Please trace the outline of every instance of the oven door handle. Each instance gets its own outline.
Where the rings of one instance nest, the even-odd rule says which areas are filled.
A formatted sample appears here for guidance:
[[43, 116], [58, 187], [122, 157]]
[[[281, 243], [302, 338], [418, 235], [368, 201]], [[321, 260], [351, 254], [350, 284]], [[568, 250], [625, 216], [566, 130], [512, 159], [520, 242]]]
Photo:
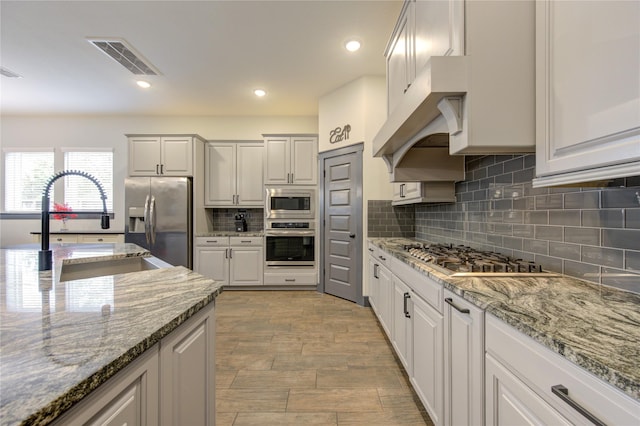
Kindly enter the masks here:
[[270, 230], [272, 231], [265, 231], [265, 236], [271, 237], [276, 236], [315, 236], [315, 230], [280, 230], [276, 231]]

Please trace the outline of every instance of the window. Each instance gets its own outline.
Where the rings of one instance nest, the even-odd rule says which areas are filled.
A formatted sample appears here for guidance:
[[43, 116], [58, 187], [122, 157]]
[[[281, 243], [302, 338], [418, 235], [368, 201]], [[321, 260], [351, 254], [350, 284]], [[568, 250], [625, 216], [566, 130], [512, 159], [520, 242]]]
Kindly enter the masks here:
[[[106, 202], [108, 211], [113, 211], [113, 153], [111, 150], [107, 151], [78, 151], [66, 149], [64, 153], [64, 170], [77, 170], [89, 173], [101, 183], [107, 197]], [[64, 202], [75, 210], [82, 211], [101, 211], [103, 207], [99, 193], [94, 183], [83, 177], [71, 175], [64, 178]]]
[[48, 179], [54, 174], [54, 152], [33, 151], [29, 152], [15, 152], [9, 151], [5, 153], [5, 173], [4, 180], [5, 184], [4, 199], [5, 203], [4, 210], [8, 212], [39, 212], [41, 209], [42, 192]]
[[[4, 202], [3, 211], [9, 213], [40, 213], [42, 194], [46, 184], [55, 172], [65, 170], [76, 170], [85, 172], [96, 178], [105, 190], [107, 210], [113, 212], [113, 149], [71, 148], [63, 148], [59, 150], [45, 150], [5, 149], [4, 164]], [[51, 203], [50, 208], [53, 208], [53, 202], [65, 203], [75, 211], [103, 211], [102, 200], [95, 184], [82, 176], [69, 175], [58, 180], [49, 192]]]

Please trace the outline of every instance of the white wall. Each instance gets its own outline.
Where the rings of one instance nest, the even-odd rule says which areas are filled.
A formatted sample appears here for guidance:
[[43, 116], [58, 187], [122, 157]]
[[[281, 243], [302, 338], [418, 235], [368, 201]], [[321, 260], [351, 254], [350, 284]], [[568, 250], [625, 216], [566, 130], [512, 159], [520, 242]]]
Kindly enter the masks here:
[[[197, 134], [205, 139], [254, 140], [262, 140], [262, 133], [318, 133], [318, 118], [314, 116], [288, 117], [231, 117], [209, 116], [192, 117], [164, 116], [3, 116], [0, 129], [0, 148], [29, 147], [112, 147], [114, 151], [114, 207], [115, 219], [111, 225], [112, 230], [124, 231], [124, 180], [127, 174], [127, 141], [124, 134]], [[40, 220], [21, 220], [8, 219], [0, 221], [0, 246], [4, 246], [31, 242], [30, 232], [40, 230]], [[85, 220], [75, 219], [68, 222], [70, 230], [99, 230], [99, 225], [96, 220]], [[0, 172], [0, 195], [4, 189], [4, 174]], [[52, 220], [52, 230], [56, 230], [59, 224]]]
[[[372, 141], [386, 119], [386, 81], [384, 77], [365, 76], [351, 82], [320, 98], [319, 103], [318, 131], [319, 135], [319, 151], [323, 152], [363, 142], [364, 146], [363, 159], [363, 226], [364, 234], [362, 252], [367, 253], [367, 243], [366, 238], [368, 210], [367, 205], [368, 200], [391, 200], [393, 187], [389, 180], [387, 168], [382, 159], [373, 157]], [[351, 126], [350, 138], [333, 144], [330, 140], [330, 132], [337, 127], [343, 128], [347, 124]], [[364, 280], [367, 264], [366, 256], [363, 256], [363, 280]], [[364, 284], [363, 294], [368, 295], [368, 289]]]

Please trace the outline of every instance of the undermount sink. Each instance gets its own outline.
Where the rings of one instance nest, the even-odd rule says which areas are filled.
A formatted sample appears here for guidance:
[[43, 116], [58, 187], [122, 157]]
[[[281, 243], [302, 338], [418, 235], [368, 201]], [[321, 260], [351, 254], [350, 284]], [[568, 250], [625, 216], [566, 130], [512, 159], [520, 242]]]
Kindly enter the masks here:
[[90, 262], [78, 263], [67, 263], [62, 265], [60, 269], [59, 281], [68, 281], [113, 275], [172, 267], [173, 266], [155, 257], [129, 257], [119, 259], [99, 260]]

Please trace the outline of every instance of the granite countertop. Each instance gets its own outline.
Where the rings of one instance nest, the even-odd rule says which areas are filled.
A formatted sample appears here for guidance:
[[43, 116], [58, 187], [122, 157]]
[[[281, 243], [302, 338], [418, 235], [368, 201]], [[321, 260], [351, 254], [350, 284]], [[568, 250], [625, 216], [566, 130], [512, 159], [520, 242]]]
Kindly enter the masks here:
[[195, 237], [223, 237], [227, 236], [232, 237], [261, 237], [264, 235], [264, 231], [254, 232], [247, 232], [225, 231], [210, 231], [212, 232], [201, 233], [197, 233]]
[[223, 290], [221, 285], [181, 266], [64, 282], [56, 281], [57, 271], [62, 263], [87, 263], [91, 261], [151, 256], [148, 251], [132, 244], [72, 245], [54, 249], [54, 267], [52, 271], [38, 272], [38, 251], [31, 249], [0, 249], [0, 396], [0, 425], [11, 425], [23, 422], [30, 424], [47, 424], [103, 383], [213, 300]]
[[[124, 234], [124, 231], [112, 230], [96, 230], [92, 231], [84, 230], [70, 230], [66, 231], [50, 231], [50, 235], [56, 234], [56, 235], [60, 234], [83, 235], [88, 234], [92, 235], [97, 234]], [[41, 235], [41, 231], [33, 231], [29, 233], [32, 235]]]
[[640, 399], [640, 295], [594, 284], [564, 275], [537, 277], [451, 277], [410, 256], [402, 249], [402, 245], [424, 241], [395, 238], [368, 238], [370, 242], [422, 273], [441, 283], [448, 289], [510, 325], [557, 353], [621, 390], [636, 400]]

